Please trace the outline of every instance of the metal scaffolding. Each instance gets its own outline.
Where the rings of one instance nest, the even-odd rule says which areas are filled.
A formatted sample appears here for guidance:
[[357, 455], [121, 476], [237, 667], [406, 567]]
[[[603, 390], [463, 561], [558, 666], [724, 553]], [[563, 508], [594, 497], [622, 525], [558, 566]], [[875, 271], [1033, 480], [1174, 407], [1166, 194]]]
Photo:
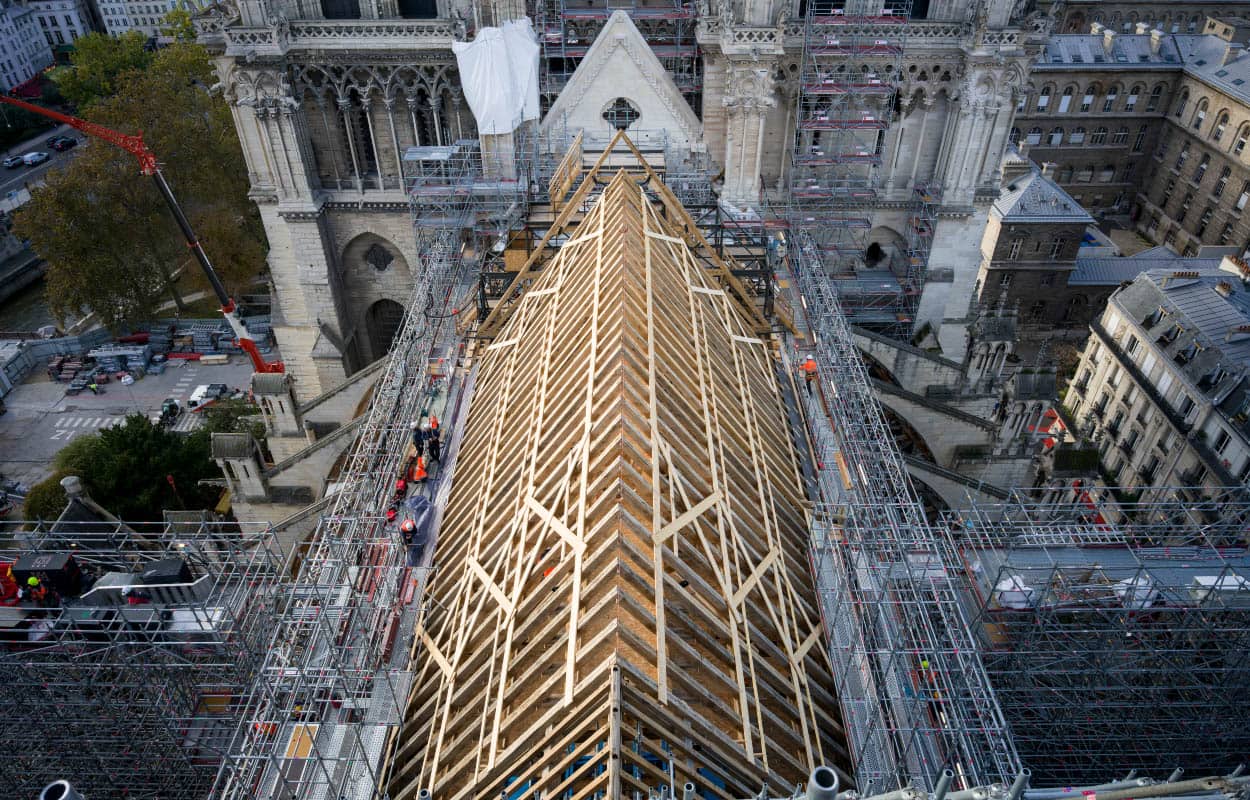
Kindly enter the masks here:
[[[417, 233], [420, 269], [403, 324], [392, 346], [389, 364], [374, 388], [367, 417], [341, 469], [340, 489], [302, 556], [299, 572], [277, 615], [276, 630], [260, 676], [243, 702], [242, 720], [231, 744], [231, 759], [219, 774], [215, 798], [320, 798], [368, 800], [383, 792], [388, 767], [386, 753], [398, 732], [411, 680], [412, 647], [426, 570], [417, 559], [420, 553], [401, 536], [398, 524], [416, 511], [409, 501], [395, 495], [395, 478], [407, 473], [411, 421], [420, 420], [441, 397], [451, 405], [462, 388], [449, 374], [460, 344], [452, 323], [464, 302], [471, 301], [477, 267], [463, 256], [466, 231], [487, 239], [524, 213], [526, 178], [484, 179], [477, 142], [460, 142], [445, 148], [413, 148], [406, 155], [410, 202]], [[431, 493], [436, 502], [450, 474], [447, 455]], [[445, 429], [454, 431], [455, 419], [444, 421]]]
[[815, 468], [812, 558], [857, 785], [861, 795], [912, 786], [931, 790], [943, 767], [952, 768], [957, 788], [1013, 781], [1021, 768], [977, 648], [973, 629], [960, 597], [950, 537], [928, 524], [905, 465], [890, 436], [838, 298], [838, 285], [824, 271], [819, 243], [804, 229], [792, 235], [789, 256], [779, 276], [792, 294], [790, 300], [806, 351], [819, 364], [818, 379], [800, 396]]
[[864, 0], [805, 0], [799, 5], [804, 17], [804, 35], [797, 103], [795, 148], [790, 173], [787, 217], [793, 231], [806, 231], [820, 253], [825, 269], [838, 281], [841, 304], [853, 323], [896, 336], [909, 335], [923, 283], [934, 226], [918, 224], [922, 217], [932, 220], [938, 195], [935, 186], [918, 187], [909, 223], [907, 253], [868, 254], [872, 209], [879, 197], [879, 178], [886, 138], [897, 106], [895, 79], [899, 74], [912, 0], [888, 0], [884, 3]]
[[529, 13], [534, 22], [542, 50], [540, 64], [540, 92], [545, 110], [567, 83], [612, 13], [621, 9], [629, 15], [696, 114], [701, 114], [702, 60], [696, 37], [697, 13], [696, 4], [683, 0], [569, 0], [530, 0]]
[[[51, 780], [68, 779], [87, 796], [190, 800], [204, 797], [221, 762], [237, 717], [240, 697], [255, 676], [269, 642], [272, 615], [284, 591], [283, 568], [286, 560], [272, 532], [263, 526], [207, 521], [170, 525], [108, 523], [103, 519], [77, 522], [63, 521], [17, 533], [0, 554], [4, 601], [0, 602], [0, 712], [6, 722], [0, 732], [0, 781], [14, 797], [35, 797]], [[11, 593], [34, 575], [50, 593], [44, 600], [17, 600]]]
[[1245, 723], [1245, 699], [1250, 692], [1250, 554], [1245, 546], [1250, 507], [1240, 487], [1230, 487], [1215, 498], [1222, 511], [1215, 520], [1189, 502], [1116, 503], [1110, 490], [1104, 495], [1078, 487], [1050, 493], [1041, 502], [1018, 494], [1006, 503], [976, 505], [946, 519], [956, 536], [983, 658], [1023, 760], [1032, 768], [1035, 782], [1078, 783], [1103, 779], [1109, 764], [1159, 772], [1179, 767], [1233, 770], [1250, 752], [1250, 730]]

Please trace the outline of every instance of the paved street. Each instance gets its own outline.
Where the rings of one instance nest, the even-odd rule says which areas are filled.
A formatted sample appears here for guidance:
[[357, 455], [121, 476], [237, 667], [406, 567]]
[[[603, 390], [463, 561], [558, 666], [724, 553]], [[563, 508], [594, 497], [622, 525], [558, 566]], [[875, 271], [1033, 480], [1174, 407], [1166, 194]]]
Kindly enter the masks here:
[[[63, 126], [8, 149], [3, 155], [23, 155], [31, 151], [47, 152], [51, 158], [43, 164], [35, 167], [20, 167], [9, 170], [0, 168], [0, 199], [11, 191], [18, 190], [28, 183], [34, 184], [42, 180], [45, 173], [51, 168], [62, 165], [75, 156], [83, 146], [85, 138], [68, 126]], [[79, 146], [65, 152], [57, 152], [46, 145], [46, 139], [55, 135], [72, 136], [80, 141]]]
[[[171, 367], [162, 375], [149, 375], [128, 387], [114, 381], [102, 386], [104, 393], [94, 396], [88, 391], [72, 397], [65, 396], [66, 383], [54, 383], [38, 372], [4, 399], [9, 412], [0, 418], [0, 473], [29, 485], [51, 474], [50, 462], [55, 453], [76, 437], [122, 422], [128, 414], [142, 413], [156, 420], [164, 398], [173, 396], [183, 405], [197, 385], [222, 382], [233, 388], [246, 389], [250, 382], [251, 366], [245, 357], [233, 356], [229, 364], [217, 366], [198, 365], [193, 361], [182, 367]], [[175, 430], [185, 430], [195, 425], [191, 415], [185, 413]]]

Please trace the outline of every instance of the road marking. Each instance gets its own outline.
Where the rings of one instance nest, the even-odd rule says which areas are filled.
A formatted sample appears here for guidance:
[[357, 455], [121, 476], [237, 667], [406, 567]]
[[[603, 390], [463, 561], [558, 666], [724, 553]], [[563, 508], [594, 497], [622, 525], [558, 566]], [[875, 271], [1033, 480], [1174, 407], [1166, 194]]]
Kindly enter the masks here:
[[56, 423], [56, 427], [60, 428], [65, 426], [68, 421], [68, 418], [59, 418]]

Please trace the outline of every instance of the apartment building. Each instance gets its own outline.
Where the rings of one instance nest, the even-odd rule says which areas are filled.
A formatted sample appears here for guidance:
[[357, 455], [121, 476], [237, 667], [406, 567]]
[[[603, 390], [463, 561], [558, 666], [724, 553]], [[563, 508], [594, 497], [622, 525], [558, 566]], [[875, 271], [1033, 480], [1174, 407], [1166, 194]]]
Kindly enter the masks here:
[[27, 0], [27, 4], [34, 11], [40, 27], [49, 47], [53, 49], [66, 45], [72, 45], [75, 40], [95, 30], [90, 5], [84, 0]]
[[178, 0], [97, 0], [97, 4], [103, 23], [108, 34], [115, 36], [134, 29], [150, 37], [160, 35], [164, 19], [168, 12], [181, 6]]
[[0, 90], [7, 92], [31, 79], [53, 62], [52, 51], [41, 32], [35, 11], [28, 4], [14, 0], [0, 0]]
[[1104, 468], [1116, 484], [1141, 488], [1144, 500], [1163, 499], [1164, 487], [1191, 487], [1181, 494], [1192, 502], [1212, 487], [1246, 483], [1250, 478], [1250, 369], [1250, 267], [1238, 259], [1188, 259], [1171, 257], [1157, 260], [1129, 284], [1113, 293], [1102, 316], [1090, 326], [1091, 332], [1066, 401], [1084, 435], [1098, 443]]
[[1141, 187], [1147, 182], [1151, 159], [1176, 87], [1181, 80], [1182, 60], [1175, 36], [1147, 31], [1143, 24], [1140, 34], [1124, 35], [1099, 27], [1097, 33], [1052, 36], [1033, 67], [1030, 85], [1018, 100], [1012, 139], [1027, 148], [1028, 156], [1037, 163], [1054, 163], [1053, 178], [1081, 205], [1094, 214], [1130, 214]]
[[1244, 255], [1250, 247], [1250, 152], [1250, 57], [1244, 45], [1250, 37], [1250, 16], [1206, 17], [1191, 33], [1169, 33], [1139, 21], [1130, 35], [1093, 22], [1090, 33], [1052, 36], [1033, 69], [1028, 94], [1019, 101], [1012, 138], [1026, 146], [1033, 161], [1055, 163], [1055, 180], [1094, 215], [1126, 214], [1140, 234], [1185, 256], [1196, 256], [1203, 246], [1219, 246]]

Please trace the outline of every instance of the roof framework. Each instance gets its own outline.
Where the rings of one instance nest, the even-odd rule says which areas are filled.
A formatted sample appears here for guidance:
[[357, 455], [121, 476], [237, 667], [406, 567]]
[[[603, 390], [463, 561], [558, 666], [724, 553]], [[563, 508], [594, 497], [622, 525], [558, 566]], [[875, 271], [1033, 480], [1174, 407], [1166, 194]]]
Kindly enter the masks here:
[[424, 788], [446, 798], [493, 798], [522, 789], [551, 797], [624, 797], [662, 785], [696, 784], [709, 797], [735, 798], [797, 784], [815, 763], [846, 764], [828, 659], [808, 567], [803, 494], [769, 348], [736, 297], [699, 258], [687, 235], [694, 222], [647, 171], [618, 173], [523, 295], [481, 359], [452, 494], [448, 503], [427, 612], [418, 633], [428, 653], [415, 685], [393, 771], [391, 797], [411, 798]]

